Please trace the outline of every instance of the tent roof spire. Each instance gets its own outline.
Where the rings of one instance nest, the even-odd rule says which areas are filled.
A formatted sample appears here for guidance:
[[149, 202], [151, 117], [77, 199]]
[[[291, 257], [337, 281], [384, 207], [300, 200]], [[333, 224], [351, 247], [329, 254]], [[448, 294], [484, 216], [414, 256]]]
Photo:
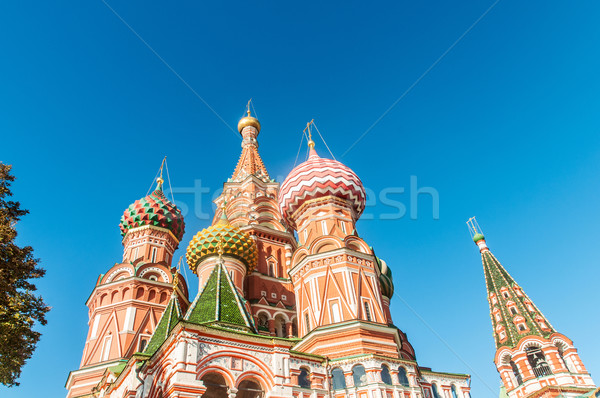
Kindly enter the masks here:
[[467, 221], [473, 240], [480, 249], [484, 271], [488, 299], [495, 342], [497, 347], [506, 346], [515, 348], [523, 337], [534, 335], [547, 338], [556, 331], [542, 313], [487, 247], [484, 236], [476, 220], [473, 216]]

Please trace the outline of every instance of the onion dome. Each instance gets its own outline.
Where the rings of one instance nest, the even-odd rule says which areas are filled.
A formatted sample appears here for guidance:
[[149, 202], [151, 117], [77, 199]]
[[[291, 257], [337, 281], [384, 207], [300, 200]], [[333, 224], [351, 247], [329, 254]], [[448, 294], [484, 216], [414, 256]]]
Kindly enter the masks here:
[[283, 182], [279, 194], [279, 204], [282, 215], [290, 225], [290, 218], [296, 210], [309, 200], [329, 196], [334, 196], [345, 200], [351, 204], [358, 217], [362, 214], [365, 206], [365, 190], [359, 177], [349, 168], [340, 162], [333, 160], [319, 157], [314, 148], [314, 142], [309, 140], [310, 152], [309, 159], [293, 169]]
[[473, 241], [476, 243], [481, 240], [483, 240], [485, 239], [483, 234], [479, 233], [476, 233], [473, 237]]
[[179, 242], [182, 238], [185, 231], [185, 225], [183, 216], [180, 210], [177, 206], [167, 199], [162, 190], [163, 179], [159, 178], [156, 190], [149, 195], [136, 201], [125, 210], [120, 223], [121, 233], [123, 237], [132, 229], [144, 226], [153, 226], [168, 229], [175, 237]]
[[251, 126], [255, 128], [256, 128], [257, 132], [260, 132], [261, 127], [260, 122], [256, 118], [251, 116], [250, 114], [249, 103], [248, 105], [247, 116], [243, 117], [238, 123], [238, 131], [241, 133], [245, 127]]
[[239, 259], [246, 264], [248, 273], [251, 273], [256, 267], [258, 259], [258, 252], [256, 242], [249, 234], [230, 224], [223, 209], [222, 217], [216, 224], [202, 230], [195, 235], [189, 244], [186, 253], [186, 259], [191, 270], [195, 273], [199, 263], [204, 259], [210, 256], [226, 255], [234, 257]]
[[394, 291], [394, 287], [391, 269], [388, 267], [386, 262], [381, 259], [376, 258], [380, 271], [379, 279], [381, 291], [382, 295], [390, 299], [392, 298]]

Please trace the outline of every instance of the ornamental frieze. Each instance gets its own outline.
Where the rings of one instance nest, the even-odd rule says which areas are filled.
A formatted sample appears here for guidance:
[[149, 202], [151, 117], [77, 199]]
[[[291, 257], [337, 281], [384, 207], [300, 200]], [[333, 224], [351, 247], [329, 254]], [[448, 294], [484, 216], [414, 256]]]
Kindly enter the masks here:
[[308, 261], [293, 275], [292, 280], [295, 282], [311, 269], [316, 268], [322, 265], [328, 266], [338, 264], [347, 261], [353, 264], [365, 266], [370, 267], [373, 265], [373, 262], [359, 257], [344, 254]]
[[[256, 351], [256, 346], [252, 346], [252, 345], [234, 342], [227, 342], [228, 346], [233, 346], [239, 349], [241, 354], [250, 355], [254, 357], [270, 367], [272, 367], [273, 349], [265, 349], [265, 352]], [[199, 343], [198, 348], [197, 362], [200, 362], [201, 358], [217, 351], [223, 350], [222, 341], [214, 339], [203, 339], [203, 341]]]

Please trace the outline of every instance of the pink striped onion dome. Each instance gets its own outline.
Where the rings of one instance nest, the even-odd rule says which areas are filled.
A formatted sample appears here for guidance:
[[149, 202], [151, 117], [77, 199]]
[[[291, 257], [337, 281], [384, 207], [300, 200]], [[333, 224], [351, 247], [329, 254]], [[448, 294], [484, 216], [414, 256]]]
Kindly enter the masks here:
[[177, 206], [167, 199], [162, 190], [162, 181], [160, 181], [155, 191], [143, 198], [137, 200], [127, 208], [121, 218], [120, 227], [123, 238], [130, 229], [145, 226], [153, 226], [163, 228], [169, 230], [175, 237], [180, 242], [185, 232], [185, 225], [183, 216], [180, 210]]
[[362, 213], [365, 206], [366, 194], [360, 178], [348, 167], [338, 161], [319, 157], [314, 148], [314, 144], [311, 140], [311, 144], [309, 159], [296, 167], [291, 171], [282, 184], [279, 193], [279, 204], [282, 215], [289, 224], [293, 225], [290, 219], [293, 213], [309, 200], [329, 196], [334, 196], [345, 200], [352, 205], [358, 219]]

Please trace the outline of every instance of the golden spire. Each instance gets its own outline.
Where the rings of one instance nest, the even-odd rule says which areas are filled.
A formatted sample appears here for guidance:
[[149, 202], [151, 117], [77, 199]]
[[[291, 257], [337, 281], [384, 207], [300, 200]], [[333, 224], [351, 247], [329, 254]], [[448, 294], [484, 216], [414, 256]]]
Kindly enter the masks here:
[[314, 125], [314, 119], [312, 119], [309, 123], [308, 121], [306, 128], [302, 131], [308, 133], [308, 145], [311, 149], [314, 148], [315, 144], [313, 140], [312, 139], [312, 135], [310, 127], [313, 123]]
[[223, 236], [220, 236], [217, 245], [217, 250], [219, 261], [220, 262], [222, 263], [222, 255], [224, 254], [223, 243]]
[[226, 200], [224, 200], [220, 206], [222, 213], [219, 220], [218, 224], [230, 224], [226, 212]]
[[162, 190], [162, 186], [164, 182], [163, 175], [163, 168], [165, 164], [166, 160], [167, 157], [165, 156], [161, 164], [160, 169], [160, 174], [156, 181], [157, 181], [157, 190], [163, 191]]
[[247, 104], [247, 111], [246, 109], [247, 116], [244, 117], [239, 121], [238, 126], [238, 131], [241, 133], [245, 127], [251, 126], [255, 128], [257, 130], [257, 134], [259, 132], [261, 127], [260, 123], [255, 117], [251, 116], [250, 105], [251, 107], [252, 99], [250, 99]]
[[178, 262], [176, 271], [173, 278], [173, 284], [172, 282], [173, 288], [173, 294], [176, 294], [176, 291], [178, 287], [179, 282], [179, 278], [182, 260], [183, 258], [183, 256], [181, 256]]

